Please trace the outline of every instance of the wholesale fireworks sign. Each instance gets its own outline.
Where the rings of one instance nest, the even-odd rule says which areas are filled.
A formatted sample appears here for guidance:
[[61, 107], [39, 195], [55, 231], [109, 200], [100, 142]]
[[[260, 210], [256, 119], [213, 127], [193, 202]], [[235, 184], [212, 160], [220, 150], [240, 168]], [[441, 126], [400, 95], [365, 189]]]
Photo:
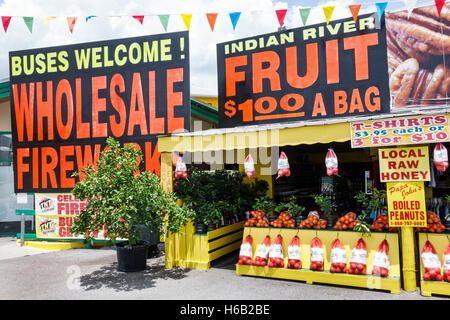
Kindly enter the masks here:
[[190, 129], [189, 53], [188, 31], [165, 34], [56, 47], [10, 52], [11, 113], [13, 137], [14, 169], [15, 192], [60, 192], [72, 190], [77, 180], [71, 174], [97, 161], [107, 137], [111, 136], [123, 143], [131, 143], [144, 153], [143, 169], [160, 174], [160, 154], [157, 149], [157, 135]]
[[357, 115], [385, 113], [390, 111], [390, 101], [384, 18], [379, 22], [375, 15], [361, 15], [355, 21], [351, 18], [263, 35], [219, 44], [217, 45], [219, 102], [219, 127], [229, 127], [298, 120], [306, 120]]

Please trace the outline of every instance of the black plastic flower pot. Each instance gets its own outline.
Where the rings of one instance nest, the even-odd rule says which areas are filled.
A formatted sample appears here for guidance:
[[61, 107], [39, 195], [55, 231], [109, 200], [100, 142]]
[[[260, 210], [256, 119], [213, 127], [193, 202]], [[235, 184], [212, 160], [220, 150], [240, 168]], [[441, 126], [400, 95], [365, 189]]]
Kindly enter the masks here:
[[328, 217], [327, 220], [327, 228], [333, 228], [337, 221], [337, 218], [335, 217]]
[[207, 232], [207, 228], [205, 224], [201, 223], [196, 223], [195, 226], [195, 233], [202, 234], [208, 233]]
[[117, 270], [123, 272], [135, 272], [145, 270], [147, 265], [146, 264], [147, 260], [148, 244], [142, 240], [141, 242], [134, 246], [129, 246], [128, 242], [124, 242], [116, 244], [116, 248], [118, 265]]
[[207, 226], [207, 232], [212, 231], [216, 229], [216, 224], [211, 224]]
[[273, 215], [269, 216], [267, 217], [269, 218], [267, 218], [269, 222], [269, 223], [275, 221], [277, 218], [277, 216]]

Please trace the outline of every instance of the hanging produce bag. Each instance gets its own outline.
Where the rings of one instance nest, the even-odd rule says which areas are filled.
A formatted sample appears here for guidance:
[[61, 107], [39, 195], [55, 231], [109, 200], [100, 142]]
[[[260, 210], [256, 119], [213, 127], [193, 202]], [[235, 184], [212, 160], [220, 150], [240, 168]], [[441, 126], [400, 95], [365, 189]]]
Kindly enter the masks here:
[[348, 273], [353, 274], [359, 274], [364, 275], [366, 274], [367, 258], [367, 250], [366, 245], [363, 239], [359, 239], [356, 244], [352, 251], [350, 259], [350, 268], [348, 269]]
[[278, 162], [278, 174], [277, 179], [283, 176], [290, 176], [290, 168], [287, 156], [286, 155], [284, 152], [281, 152]]
[[182, 178], [187, 179], [187, 169], [186, 165], [181, 157], [179, 157], [177, 161], [177, 162], [175, 170], [175, 179], [177, 179]]
[[269, 267], [284, 267], [284, 257], [282, 243], [282, 239], [281, 235], [278, 235], [272, 243], [270, 247], [269, 254]]
[[297, 269], [297, 270], [301, 268], [301, 257], [300, 240], [298, 236], [294, 236], [291, 241], [288, 247], [288, 261], [287, 268], [293, 269]]
[[241, 245], [240, 247], [239, 260], [238, 264], [243, 265], [251, 265], [253, 264], [252, 257], [252, 247], [253, 239], [251, 235], [248, 235], [244, 240]]
[[386, 239], [384, 239], [381, 243], [376, 252], [375, 253], [374, 257], [372, 275], [375, 275], [383, 277], [388, 277], [389, 275], [390, 264], [389, 255], [389, 247], [388, 243]]
[[270, 244], [271, 240], [269, 236], [266, 236], [265, 238], [258, 248], [257, 252], [256, 253], [253, 265], [260, 266], [265, 266], [267, 263], [268, 253], [269, 255]]
[[254, 176], [255, 172], [254, 162], [252, 157], [250, 153], [246, 158], [244, 162], [244, 171], [248, 178], [252, 178]]
[[346, 273], [347, 271], [346, 264], [347, 266], [347, 260], [346, 251], [344, 247], [339, 239], [336, 239], [332, 244], [332, 246], [330, 260], [331, 263], [330, 272], [335, 273]]
[[433, 154], [433, 162], [436, 167], [437, 171], [445, 172], [448, 167], [448, 155], [447, 150], [444, 146], [443, 144], [439, 143], [435, 146]]
[[323, 271], [324, 253], [323, 245], [320, 239], [316, 237], [311, 241], [310, 247], [311, 261], [310, 270], [317, 271]]
[[338, 162], [337, 157], [334, 151], [330, 148], [327, 153], [326, 156], [325, 162], [327, 170], [327, 175], [330, 176], [334, 175], [338, 175]]
[[444, 254], [444, 273], [443, 280], [447, 282], [450, 282], [450, 245], [449, 243], [446, 247]]
[[422, 251], [421, 255], [423, 264], [425, 271], [423, 275], [423, 280], [428, 281], [430, 280], [435, 281], [442, 281], [441, 268], [441, 262], [437, 253], [434, 247], [431, 242], [427, 240]]

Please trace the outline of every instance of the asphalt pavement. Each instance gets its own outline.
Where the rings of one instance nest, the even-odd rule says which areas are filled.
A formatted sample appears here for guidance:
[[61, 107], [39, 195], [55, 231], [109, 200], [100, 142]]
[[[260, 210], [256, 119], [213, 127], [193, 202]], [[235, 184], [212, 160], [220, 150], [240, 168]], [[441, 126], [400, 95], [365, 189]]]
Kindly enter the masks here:
[[448, 300], [447, 297], [439, 296], [427, 297], [421, 296], [420, 291], [395, 294], [382, 291], [320, 284], [307, 284], [302, 282], [242, 276], [236, 275], [234, 265], [237, 260], [237, 252], [228, 255], [215, 262], [210, 270], [205, 270], [178, 268], [166, 269], [164, 263], [164, 246], [160, 244], [161, 252], [159, 256], [147, 260], [147, 267], [145, 271], [132, 273], [117, 272], [116, 252], [113, 248], [87, 249], [73, 249], [53, 251], [18, 246], [13, 238], [0, 238], [0, 300], [117, 300], [251, 300], [402, 300]]

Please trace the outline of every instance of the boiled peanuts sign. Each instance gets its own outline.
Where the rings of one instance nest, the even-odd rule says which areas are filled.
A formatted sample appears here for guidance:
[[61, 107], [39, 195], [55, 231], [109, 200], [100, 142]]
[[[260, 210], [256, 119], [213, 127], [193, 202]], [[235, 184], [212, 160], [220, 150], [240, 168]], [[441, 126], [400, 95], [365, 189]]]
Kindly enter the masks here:
[[380, 180], [387, 183], [388, 214], [390, 227], [426, 227], [427, 223], [426, 218], [426, 207], [424, 187], [424, 181], [430, 181], [430, 170], [428, 150], [428, 146], [422, 146], [420, 147], [392, 148], [379, 150]]
[[430, 171], [428, 149], [427, 145], [422, 147], [397, 148], [379, 149], [380, 178], [380, 182], [418, 181], [430, 181]]

